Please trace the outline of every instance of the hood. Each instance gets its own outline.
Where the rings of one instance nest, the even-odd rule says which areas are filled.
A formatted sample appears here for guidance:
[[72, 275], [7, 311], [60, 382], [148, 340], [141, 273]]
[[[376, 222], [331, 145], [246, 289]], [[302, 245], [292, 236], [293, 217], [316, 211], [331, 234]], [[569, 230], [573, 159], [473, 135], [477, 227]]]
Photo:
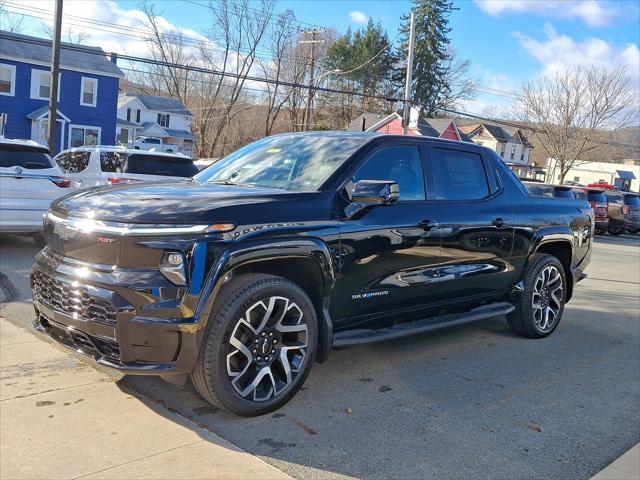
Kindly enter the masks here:
[[80, 190], [55, 201], [51, 207], [51, 211], [64, 216], [87, 217], [108, 221], [132, 223], [185, 224], [237, 220], [233, 218], [219, 218], [219, 211], [223, 211], [228, 215], [235, 216], [242, 207], [255, 206], [257, 211], [278, 202], [294, 201], [304, 194], [282, 190], [232, 185], [211, 184], [189, 181], [177, 182], [173, 181], [110, 186]]

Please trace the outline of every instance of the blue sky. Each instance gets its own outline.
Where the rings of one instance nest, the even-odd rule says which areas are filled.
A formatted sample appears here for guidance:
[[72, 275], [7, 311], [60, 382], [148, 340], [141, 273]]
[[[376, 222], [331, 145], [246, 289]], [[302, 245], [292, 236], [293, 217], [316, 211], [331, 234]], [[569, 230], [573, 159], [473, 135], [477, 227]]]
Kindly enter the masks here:
[[[592, 63], [608, 66], [626, 65], [636, 85], [640, 85], [640, 1], [588, 0], [461, 0], [454, 3], [457, 9], [450, 18], [451, 42], [461, 57], [472, 61], [471, 73], [488, 92], [481, 93], [475, 101], [463, 105], [467, 110], [479, 113], [502, 108], [510, 98], [494, 94], [496, 90], [516, 93], [523, 82], [572, 63]], [[292, 9], [300, 22], [335, 28], [341, 34], [349, 27], [361, 28], [369, 18], [381, 22], [391, 38], [397, 35], [401, 15], [409, 11], [411, 2], [404, 0], [279, 0], [276, 10]], [[139, 26], [138, 0], [65, 0], [65, 17], [71, 24], [74, 20], [66, 15], [84, 16], [116, 24]], [[196, 35], [205, 31], [208, 22], [206, 9], [178, 0], [156, 0], [155, 4], [169, 25], [187, 29]], [[134, 54], [141, 47], [124, 38], [111, 36], [86, 28], [89, 44], [102, 46], [106, 50], [124, 50]], [[52, 11], [53, 0], [7, 0], [8, 4], [19, 2], [32, 8]], [[25, 18], [26, 33], [43, 34], [39, 22], [32, 18]], [[77, 23], [73, 30], [83, 30]]]

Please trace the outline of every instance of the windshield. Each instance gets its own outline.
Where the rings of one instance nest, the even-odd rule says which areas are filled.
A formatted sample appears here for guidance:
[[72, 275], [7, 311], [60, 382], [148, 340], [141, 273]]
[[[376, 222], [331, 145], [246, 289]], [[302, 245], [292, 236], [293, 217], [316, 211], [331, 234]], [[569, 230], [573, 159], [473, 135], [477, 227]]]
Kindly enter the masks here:
[[197, 181], [204, 182], [234, 184], [242, 184], [251, 186], [299, 191], [317, 190], [327, 178], [359, 148], [371, 139], [365, 136], [322, 136], [281, 135], [262, 139], [240, 149], [205, 169], [194, 177]]

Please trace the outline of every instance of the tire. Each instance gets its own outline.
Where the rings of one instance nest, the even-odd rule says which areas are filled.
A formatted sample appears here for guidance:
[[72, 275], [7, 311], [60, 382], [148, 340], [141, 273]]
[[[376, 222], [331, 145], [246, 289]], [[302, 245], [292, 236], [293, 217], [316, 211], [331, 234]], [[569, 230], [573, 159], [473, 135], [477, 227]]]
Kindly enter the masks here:
[[[308, 375], [315, 357], [318, 334], [317, 319], [313, 304], [304, 291], [291, 281], [277, 276], [262, 274], [246, 274], [233, 279], [222, 288], [216, 300], [205, 331], [196, 365], [191, 378], [196, 389], [205, 400], [229, 412], [242, 416], [255, 416], [268, 413], [283, 406], [297, 393]], [[270, 311], [271, 316], [264, 321]]]
[[620, 235], [625, 232], [623, 231], [625, 230], [623, 226], [618, 226], [620, 227], [609, 227], [608, 229], [608, 233], [611, 235], [616, 236]]
[[37, 233], [32, 235], [33, 240], [36, 246], [37, 247], [41, 249], [45, 247], [46, 245], [46, 241], [43, 233]]
[[[549, 336], [557, 327], [562, 317], [566, 300], [567, 286], [566, 278], [563, 266], [556, 257], [546, 254], [536, 254], [531, 261], [525, 274], [524, 289], [514, 311], [507, 315], [508, 324], [512, 331], [518, 335], [530, 338], [543, 338]], [[536, 309], [534, 302], [541, 307]], [[547, 309], [552, 311], [547, 314]], [[556, 279], [556, 273], [560, 278]]]
[[628, 232], [632, 234], [638, 234], [636, 233], [640, 232], [640, 228], [631, 228], [627, 229]]
[[596, 227], [594, 231], [595, 234], [598, 235], [602, 235], [606, 233], [606, 229], [602, 227]]

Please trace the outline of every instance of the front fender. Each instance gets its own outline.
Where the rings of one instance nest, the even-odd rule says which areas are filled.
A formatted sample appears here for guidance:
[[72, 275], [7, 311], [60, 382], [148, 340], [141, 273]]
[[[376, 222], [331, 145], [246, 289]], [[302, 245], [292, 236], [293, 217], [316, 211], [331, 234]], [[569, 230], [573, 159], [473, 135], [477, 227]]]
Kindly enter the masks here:
[[335, 280], [335, 271], [330, 249], [322, 240], [315, 238], [285, 238], [276, 240], [272, 239], [247, 241], [232, 245], [224, 250], [214, 263], [207, 276], [195, 312], [195, 323], [191, 325], [192, 333], [204, 329], [220, 289], [225, 282], [232, 276], [234, 271], [240, 267], [248, 264], [271, 260], [293, 260], [297, 258], [312, 259], [317, 265], [322, 277], [322, 284], [320, 290], [324, 299], [328, 297]]

